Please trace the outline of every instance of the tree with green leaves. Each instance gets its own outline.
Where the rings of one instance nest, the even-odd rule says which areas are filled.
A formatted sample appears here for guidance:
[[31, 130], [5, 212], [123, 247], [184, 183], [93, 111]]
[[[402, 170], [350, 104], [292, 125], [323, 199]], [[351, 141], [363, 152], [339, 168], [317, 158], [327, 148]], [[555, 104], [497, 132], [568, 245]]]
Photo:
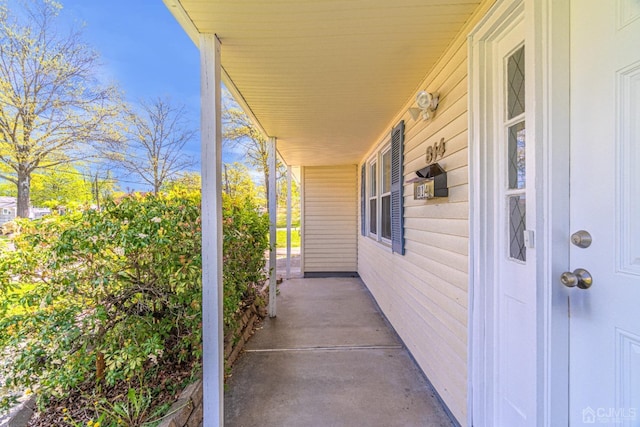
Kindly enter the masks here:
[[24, 2], [22, 8], [0, 4], [0, 162], [10, 171], [0, 176], [17, 186], [17, 216], [28, 217], [32, 174], [39, 170], [46, 170], [89, 157], [91, 143], [102, 143], [119, 139], [112, 121], [119, 115], [117, 90], [113, 87], [101, 84], [98, 80], [98, 54], [82, 42], [82, 32], [73, 28], [64, 33], [57, 22], [62, 5], [52, 0], [30, 0]]
[[[265, 135], [253, 124], [251, 120], [235, 101], [227, 91], [224, 97], [224, 105], [222, 111], [223, 137], [223, 142], [227, 147], [241, 150], [245, 156], [248, 165], [256, 168], [262, 173], [264, 181], [265, 197], [269, 201], [269, 178], [271, 173], [268, 162], [268, 141]], [[276, 163], [277, 173], [276, 178], [279, 179], [284, 175], [284, 165], [277, 159]]]
[[266, 200], [261, 199], [257, 188], [246, 165], [236, 162], [232, 164], [225, 164], [222, 175], [222, 188], [223, 192], [233, 198], [240, 198], [250, 200], [253, 205], [260, 206], [266, 206]]
[[[72, 208], [85, 205], [93, 204], [99, 207], [101, 202], [111, 197], [117, 187], [117, 182], [111, 175], [109, 171], [104, 172], [99, 170], [88, 170], [82, 165], [63, 164], [55, 168], [41, 172], [32, 173], [30, 197], [33, 207], [45, 207], [54, 208], [62, 206]], [[17, 193], [16, 185], [8, 181], [1, 181], [0, 186], [0, 196], [7, 196], [16, 197]]]
[[[277, 203], [278, 207], [277, 222], [277, 227], [285, 227], [286, 223], [287, 201], [286, 197], [287, 191], [287, 179], [280, 179], [278, 182], [278, 196]], [[292, 220], [292, 226], [297, 228], [300, 224], [301, 218], [301, 209], [300, 202], [301, 198], [300, 191], [300, 187], [296, 180], [292, 178], [292, 204], [291, 208]]]
[[46, 171], [46, 173], [34, 173], [32, 180], [31, 197], [33, 206], [54, 208], [59, 206], [80, 205], [84, 205], [88, 204], [92, 201], [91, 182], [88, 176], [84, 175], [71, 165], [62, 165], [57, 168]]
[[99, 210], [103, 201], [113, 197], [114, 193], [119, 190], [118, 181], [115, 179], [111, 170], [107, 168], [105, 170], [104, 165], [99, 165], [84, 173], [85, 180], [87, 176], [91, 184], [92, 201]]
[[169, 179], [162, 185], [161, 192], [170, 194], [177, 193], [201, 193], [202, 183], [201, 176], [199, 172], [188, 171]]

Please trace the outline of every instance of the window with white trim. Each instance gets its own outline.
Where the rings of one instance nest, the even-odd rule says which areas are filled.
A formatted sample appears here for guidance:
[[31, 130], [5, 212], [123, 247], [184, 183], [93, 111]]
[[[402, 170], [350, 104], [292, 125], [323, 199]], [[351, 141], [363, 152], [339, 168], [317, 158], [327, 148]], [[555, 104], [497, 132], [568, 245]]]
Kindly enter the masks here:
[[389, 146], [381, 153], [381, 163], [382, 165], [380, 173], [381, 177], [380, 212], [380, 232], [382, 240], [388, 241], [389, 244], [391, 240], [391, 153], [390, 146]]
[[368, 192], [369, 196], [368, 213], [369, 235], [377, 236], [378, 224], [378, 203], [377, 182], [378, 178], [377, 167], [377, 159], [373, 159], [369, 164], [369, 190]]
[[388, 143], [383, 149], [378, 151], [368, 162], [369, 184], [369, 189], [368, 194], [369, 198], [368, 209], [368, 224], [369, 236], [388, 244], [392, 243], [391, 242], [391, 154], [390, 145]]
[[404, 122], [402, 121], [392, 130], [390, 140], [362, 165], [361, 176], [361, 233], [385, 244], [390, 246], [393, 252], [404, 255], [404, 221], [403, 198], [403, 170]]

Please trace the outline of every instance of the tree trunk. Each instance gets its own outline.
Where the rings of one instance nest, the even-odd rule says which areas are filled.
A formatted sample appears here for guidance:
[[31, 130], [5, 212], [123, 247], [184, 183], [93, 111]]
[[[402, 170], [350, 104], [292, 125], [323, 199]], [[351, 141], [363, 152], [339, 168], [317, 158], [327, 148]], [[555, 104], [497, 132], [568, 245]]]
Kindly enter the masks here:
[[18, 175], [17, 191], [18, 195], [17, 200], [17, 216], [23, 218], [29, 218], [30, 192], [30, 173], [24, 172], [19, 172]]
[[96, 382], [99, 383], [104, 380], [105, 374], [106, 363], [105, 362], [104, 353], [100, 352], [98, 352], [96, 358]]
[[93, 184], [94, 184], [94, 196], [96, 204], [97, 210], [100, 211], [100, 191], [98, 177], [98, 172], [96, 172]]

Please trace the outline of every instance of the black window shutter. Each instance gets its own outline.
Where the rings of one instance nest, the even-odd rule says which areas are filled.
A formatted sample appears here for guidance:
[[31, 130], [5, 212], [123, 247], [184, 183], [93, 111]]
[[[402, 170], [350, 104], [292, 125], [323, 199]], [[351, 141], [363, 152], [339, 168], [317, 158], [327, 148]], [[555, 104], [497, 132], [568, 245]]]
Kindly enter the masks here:
[[403, 160], [404, 132], [404, 121], [402, 121], [391, 131], [391, 225], [392, 251], [399, 254], [404, 255], [405, 251], [404, 244], [404, 223], [403, 200]]
[[361, 172], [361, 216], [361, 235], [366, 236], [366, 163], [362, 165]]

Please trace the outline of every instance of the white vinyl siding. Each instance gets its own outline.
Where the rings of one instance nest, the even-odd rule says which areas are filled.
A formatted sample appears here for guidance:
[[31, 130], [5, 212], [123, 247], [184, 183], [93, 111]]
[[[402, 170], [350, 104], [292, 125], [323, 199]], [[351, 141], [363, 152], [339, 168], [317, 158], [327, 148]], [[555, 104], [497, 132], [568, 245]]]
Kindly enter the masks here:
[[[415, 171], [426, 166], [426, 148], [445, 138], [447, 151], [438, 162], [447, 173], [449, 197], [429, 200], [413, 200], [413, 184], [404, 184], [404, 221], [405, 255], [394, 254], [371, 238], [359, 236], [358, 272], [382, 309], [450, 410], [462, 425], [467, 424], [467, 347], [469, 260], [469, 202], [468, 169], [467, 53], [466, 35], [491, 4], [485, 2], [442, 58], [418, 88], [440, 93], [440, 103], [433, 119], [414, 121], [406, 111], [413, 106], [414, 94], [393, 122], [405, 121], [404, 159], [404, 182], [415, 177]], [[386, 143], [390, 129], [386, 129], [364, 159], [370, 159]]]
[[302, 172], [303, 178], [303, 245], [302, 268], [304, 273], [353, 272], [357, 271], [358, 201], [358, 170], [356, 165], [317, 167], [304, 167]]

